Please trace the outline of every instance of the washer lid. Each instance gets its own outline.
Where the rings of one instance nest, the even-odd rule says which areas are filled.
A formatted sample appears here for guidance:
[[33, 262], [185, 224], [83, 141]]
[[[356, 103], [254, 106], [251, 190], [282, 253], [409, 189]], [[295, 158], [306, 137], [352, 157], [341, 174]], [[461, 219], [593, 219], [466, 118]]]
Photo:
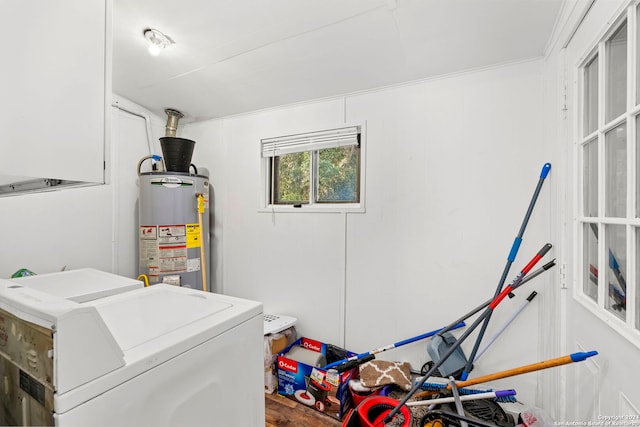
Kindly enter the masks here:
[[10, 279], [20, 284], [49, 294], [58, 297], [79, 303], [90, 301], [119, 293], [141, 288], [144, 284], [140, 281], [90, 268], [81, 269]]
[[123, 351], [127, 351], [178, 330], [182, 329], [186, 332], [197, 324], [215, 315], [219, 317], [225, 310], [229, 310], [233, 307], [231, 303], [212, 298], [213, 294], [163, 284], [159, 284], [139, 290], [96, 302], [95, 306], [117, 342]]
[[92, 370], [93, 376], [83, 383], [76, 381], [59, 388], [56, 396], [59, 413], [63, 413], [184, 353], [188, 352], [244, 323], [252, 321], [257, 335], [261, 337], [262, 304], [254, 301], [166, 284], [158, 284], [79, 304], [83, 310], [93, 310], [102, 330], [88, 333], [82, 328], [72, 327], [86, 324], [85, 317], [80, 317], [80, 309], [67, 314], [68, 321], [58, 329], [58, 339], [54, 359], [58, 361], [58, 384], [66, 377], [72, 378], [79, 367], [93, 367], [95, 356], [87, 357], [87, 352], [101, 343], [113, 342], [114, 353], [121, 356], [119, 365], [111, 364], [110, 369]]

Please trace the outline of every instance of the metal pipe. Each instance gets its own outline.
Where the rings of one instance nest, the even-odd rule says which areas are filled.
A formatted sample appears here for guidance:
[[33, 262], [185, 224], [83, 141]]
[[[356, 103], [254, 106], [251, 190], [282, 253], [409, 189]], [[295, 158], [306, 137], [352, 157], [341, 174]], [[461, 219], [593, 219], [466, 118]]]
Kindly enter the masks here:
[[118, 101], [114, 101], [111, 105], [116, 108], [129, 114], [143, 118], [145, 122], [145, 127], [146, 131], [147, 141], [149, 151], [149, 155], [153, 155], [153, 149], [151, 139], [152, 135], [151, 133], [150, 118], [147, 114], [140, 112], [135, 111], [124, 106], [120, 105]]
[[176, 133], [178, 126], [178, 122], [180, 118], [185, 117], [182, 113], [174, 109], [168, 108], [164, 110], [167, 115], [167, 123], [165, 129], [165, 136], [170, 137], [176, 137]]

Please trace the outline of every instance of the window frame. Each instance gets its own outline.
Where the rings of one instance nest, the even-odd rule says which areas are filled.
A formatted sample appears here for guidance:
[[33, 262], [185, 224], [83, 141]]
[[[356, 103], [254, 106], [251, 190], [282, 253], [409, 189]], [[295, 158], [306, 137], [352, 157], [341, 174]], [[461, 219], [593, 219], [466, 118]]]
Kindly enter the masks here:
[[[640, 163], [637, 152], [640, 148], [640, 94], [640, 36], [638, 28], [640, 13], [640, 2], [636, 0], [630, 3], [615, 21], [609, 23], [605, 33], [576, 67], [578, 92], [576, 114], [576, 136], [573, 153], [576, 164], [574, 179], [577, 199], [573, 209], [574, 244], [576, 249], [576, 274], [573, 296], [579, 303], [634, 344], [640, 348], [640, 263], [638, 249], [640, 242], [640, 213], [637, 208], [640, 188], [637, 177], [640, 172]], [[607, 162], [607, 134], [623, 124], [626, 130], [626, 214], [622, 217], [607, 216], [606, 181], [609, 173]], [[626, 295], [625, 319], [621, 318], [609, 308], [609, 259], [607, 245], [609, 238], [606, 231], [614, 226], [623, 226], [625, 230], [626, 281], [627, 285]], [[609, 57], [608, 43], [624, 24], [627, 28], [626, 65], [626, 107], [623, 113], [607, 120], [609, 77], [608, 63]], [[585, 147], [595, 141], [597, 160], [595, 173], [597, 177], [597, 213], [590, 217], [585, 210]], [[595, 300], [587, 294], [585, 280], [589, 280], [585, 269], [589, 263], [585, 253], [585, 236], [592, 223], [597, 227], [597, 268], [608, 273], [598, 275], [597, 295]], [[584, 95], [588, 93], [587, 68], [595, 58], [598, 62], [597, 73], [597, 122], [594, 130], [587, 134], [586, 116], [592, 109]]]
[[[312, 213], [338, 213], [342, 212], [365, 213], [365, 198], [366, 154], [367, 139], [366, 122], [360, 123], [345, 123], [321, 129], [316, 129], [306, 132], [298, 132], [301, 133], [310, 133], [328, 131], [344, 128], [353, 127], [360, 127], [359, 144], [359, 173], [358, 182], [359, 202], [355, 203], [347, 202], [315, 202], [311, 199], [309, 204], [276, 204], [270, 203], [271, 197], [271, 158], [265, 157], [261, 157], [261, 191], [260, 204], [258, 212], [268, 213], [283, 212]], [[312, 154], [310, 157], [310, 193], [314, 194], [317, 183], [319, 178], [316, 173], [317, 165], [317, 154], [318, 150], [309, 150]]]

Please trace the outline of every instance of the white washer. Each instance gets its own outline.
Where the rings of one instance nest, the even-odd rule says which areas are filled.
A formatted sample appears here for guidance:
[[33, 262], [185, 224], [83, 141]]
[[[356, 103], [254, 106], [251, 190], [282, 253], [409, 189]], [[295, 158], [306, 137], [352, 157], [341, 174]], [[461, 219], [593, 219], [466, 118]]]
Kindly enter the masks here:
[[[263, 320], [262, 303], [164, 284], [124, 291], [84, 302], [79, 302], [30, 287], [27, 281], [0, 280], [0, 307], [1, 329], [18, 332], [9, 333], [5, 347], [14, 350], [3, 353], [0, 347], [0, 358], [11, 359], [5, 366], [20, 366], [20, 385], [10, 383], [22, 407], [15, 410], [12, 420], [26, 425], [43, 423], [50, 411], [52, 424], [62, 426], [176, 426], [220, 425], [233, 427], [264, 426], [263, 347]], [[31, 346], [24, 337], [35, 331], [44, 333], [44, 340]], [[45, 400], [49, 389], [53, 390], [53, 411]], [[36, 362], [20, 365], [27, 355], [37, 355]], [[53, 375], [43, 375], [47, 363], [53, 364]], [[46, 348], [47, 329], [53, 337], [51, 348]], [[46, 416], [37, 418], [34, 410], [41, 410]]]

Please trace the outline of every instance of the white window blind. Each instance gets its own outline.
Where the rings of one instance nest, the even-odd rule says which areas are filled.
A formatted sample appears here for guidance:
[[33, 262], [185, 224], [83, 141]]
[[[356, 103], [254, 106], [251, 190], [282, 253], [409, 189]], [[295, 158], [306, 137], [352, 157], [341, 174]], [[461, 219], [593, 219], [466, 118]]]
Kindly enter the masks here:
[[348, 146], [359, 145], [360, 127], [358, 126], [322, 131], [263, 139], [261, 140], [262, 150], [262, 157], [275, 157], [287, 154]]

